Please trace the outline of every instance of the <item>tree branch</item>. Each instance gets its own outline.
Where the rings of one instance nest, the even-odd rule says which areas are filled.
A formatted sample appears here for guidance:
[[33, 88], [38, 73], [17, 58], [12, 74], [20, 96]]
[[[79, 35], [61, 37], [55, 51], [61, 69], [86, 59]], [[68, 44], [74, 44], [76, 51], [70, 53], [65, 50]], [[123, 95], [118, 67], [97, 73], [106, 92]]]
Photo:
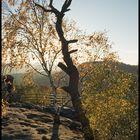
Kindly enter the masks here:
[[37, 6], [41, 8], [43, 9], [41, 10], [44, 10], [46, 12], [51, 12], [55, 14], [57, 16], [61, 13], [52, 5], [53, 1], [54, 0], [50, 0], [50, 2], [49, 7], [52, 9], [47, 9], [39, 4], [37, 3], [35, 3], [35, 6]]
[[42, 75], [48, 77], [48, 75], [42, 73], [35, 68], [29, 63], [26, 62], [26, 64], [30, 66], [33, 70]]
[[67, 9], [70, 5], [72, 0], [65, 0], [65, 1], [62, 7], [61, 12], [62, 13], [69, 11], [71, 9]]
[[54, 64], [54, 60], [55, 61], [58, 55], [61, 51], [61, 49], [57, 52], [56, 53], [52, 61], [50, 67], [50, 69], [51, 71]]
[[58, 65], [58, 67], [62, 69], [63, 71], [69, 75], [69, 73], [68, 69], [63, 63], [59, 62]]
[[52, 6], [53, 0], [50, 0], [50, 2], [49, 6]]
[[75, 43], [79, 40], [76, 39], [74, 40], [70, 40], [66, 42], [70, 43]]
[[79, 50], [77, 49], [69, 51], [69, 54], [73, 53]]
[[50, 0], [50, 2], [49, 6], [54, 14], [57, 16], [57, 15], [61, 13], [52, 5], [53, 1], [54, 0]]
[[46, 12], [53, 12], [53, 10], [49, 10], [37, 3], [34, 3], [36, 4], [34, 5], [39, 7]]

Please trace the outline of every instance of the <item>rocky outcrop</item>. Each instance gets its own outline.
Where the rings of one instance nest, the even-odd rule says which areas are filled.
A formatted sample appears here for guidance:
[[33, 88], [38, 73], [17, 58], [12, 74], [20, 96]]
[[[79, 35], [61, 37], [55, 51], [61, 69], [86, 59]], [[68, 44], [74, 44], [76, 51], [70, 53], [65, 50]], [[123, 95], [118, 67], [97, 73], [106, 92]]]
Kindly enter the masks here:
[[[60, 116], [60, 124], [54, 125], [53, 118], [54, 114], [53, 113], [53, 109], [46, 108], [46, 109], [37, 105], [35, 105], [28, 103], [11, 103], [13, 104], [9, 104], [7, 115], [3, 118], [2, 119], [2, 140], [51, 140], [84, 140], [83, 135], [81, 131], [81, 125], [80, 123], [76, 121], [66, 117]], [[52, 137], [55, 133], [55, 139]], [[67, 114], [65, 108], [65, 113], [63, 114]], [[70, 113], [70, 108], [69, 111]]]

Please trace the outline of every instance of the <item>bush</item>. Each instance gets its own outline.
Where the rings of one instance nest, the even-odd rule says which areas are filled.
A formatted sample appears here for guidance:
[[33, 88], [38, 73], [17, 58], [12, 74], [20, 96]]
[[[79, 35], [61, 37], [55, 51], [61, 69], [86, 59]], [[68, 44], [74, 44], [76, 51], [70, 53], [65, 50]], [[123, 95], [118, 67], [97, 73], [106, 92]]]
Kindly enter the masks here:
[[2, 117], [1, 115], [2, 118], [6, 116], [7, 114], [8, 102], [3, 99], [2, 100]]

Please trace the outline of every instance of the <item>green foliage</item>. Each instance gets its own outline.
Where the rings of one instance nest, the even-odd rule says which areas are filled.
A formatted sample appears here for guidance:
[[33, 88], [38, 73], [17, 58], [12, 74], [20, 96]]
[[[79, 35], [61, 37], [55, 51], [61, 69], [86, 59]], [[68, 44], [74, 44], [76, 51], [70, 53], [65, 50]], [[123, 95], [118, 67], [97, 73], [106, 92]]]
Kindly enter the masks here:
[[[86, 76], [85, 79], [86, 79], [83, 84], [83, 90], [82, 97], [83, 105], [86, 111], [86, 113], [90, 121], [91, 126], [93, 129], [96, 139], [105, 140], [111, 139], [116, 140], [120, 139], [121, 140], [136, 140], [138, 135], [137, 133], [138, 131], [138, 109], [137, 111], [138, 103], [138, 96], [133, 96], [136, 95], [137, 87], [133, 80], [133, 75], [117, 70], [116, 67], [107, 62], [103, 62], [105, 63], [98, 64], [94, 64], [90, 73], [90, 76]], [[133, 87], [134, 89], [131, 88]]]

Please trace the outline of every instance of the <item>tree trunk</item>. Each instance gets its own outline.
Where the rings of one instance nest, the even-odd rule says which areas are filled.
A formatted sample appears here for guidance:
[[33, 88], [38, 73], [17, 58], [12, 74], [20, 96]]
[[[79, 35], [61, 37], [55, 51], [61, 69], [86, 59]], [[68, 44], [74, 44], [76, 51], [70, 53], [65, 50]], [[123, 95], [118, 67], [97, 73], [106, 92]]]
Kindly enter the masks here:
[[54, 103], [56, 103], [57, 99], [56, 95], [57, 97], [57, 95], [55, 86], [53, 81], [52, 76], [51, 74], [48, 74], [48, 76], [51, 88], [52, 91], [51, 91], [54, 96]]
[[69, 52], [69, 44], [71, 43], [75, 43], [79, 40], [66, 40], [64, 36], [64, 33], [62, 28], [62, 24], [63, 18], [65, 14], [65, 12], [69, 11], [71, 9], [68, 9], [72, 1], [73, 0], [65, 0], [65, 1], [62, 7], [61, 11], [59, 11], [52, 5], [53, 1], [54, 0], [50, 0], [49, 8], [50, 6], [51, 10], [49, 10], [45, 8], [38, 4], [35, 4], [44, 10], [46, 12], [51, 12], [55, 14], [56, 18], [56, 20], [55, 27], [60, 40], [61, 44], [63, 59], [65, 63], [66, 64], [59, 62], [58, 66], [66, 73], [69, 75], [69, 86], [67, 87], [62, 88], [70, 94], [73, 105], [74, 108], [77, 114], [77, 117], [80, 122], [81, 122], [84, 134], [86, 140], [94, 140], [92, 129], [90, 127], [89, 120], [88, 120], [82, 107], [82, 105], [79, 92], [78, 90], [79, 80], [79, 73], [76, 67], [73, 63], [73, 61], [71, 57], [70, 58], [70, 54], [78, 50], [73, 50]]
[[79, 84], [79, 73], [75, 65], [74, 65], [68, 49], [69, 47], [69, 42], [73, 42], [73, 40], [69, 41], [66, 40], [63, 35], [63, 32], [61, 24], [62, 24], [62, 19], [58, 19], [60, 18], [58, 16], [56, 24], [56, 29], [60, 39], [61, 43], [63, 58], [64, 61], [66, 65], [62, 64], [64, 63], [59, 62], [58, 66], [65, 72], [69, 75], [69, 83], [68, 87], [64, 87], [63, 89], [70, 94], [73, 106], [75, 110], [77, 115], [77, 119], [81, 122], [83, 131], [84, 132], [84, 136], [86, 140], [94, 140], [93, 133], [92, 129], [91, 129], [89, 121], [82, 107], [82, 105], [78, 88]]
[[93, 133], [92, 129], [91, 129], [89, 121], [85, 114], [84, 110], [83, 110], [81, 101], [80, 96], [78, 89], [79, 81], [79, 73], [76, 67], [73, 63], [71, 56], [70, 58], [69, 48], [68, 50], [70, 42], [76, 43], [74, 42], [76, 41], [72, 40], [68, 41], [65, 39], [62, 27], [62, 22], [63, 14], [62, 14], [58, 16], [57, 15], [56, 30], [59, 36], [61, 43], [63, 58], [64, 61], [66, 65], [62, 64], [64, 63], [59, 62], [58, 66], [65, 72], [69, 75], [69, 86], [64, 89], [66, 91], [70, 94], [73, 106], [76, 112], [78, 120], [80, 121], [82, 125], [82, 129], [84, 134], [85, 140], [94, 140]]
[[71, 68], [72, 72], [69, 76], [70, 77], [69, 82], [69, 93], [71, 97], [72, 103], [77, 115], [77, 119], [81, 122], [83, 131], [84, 132], [84, 136], [86, 140], [91, 140], [95, 139], [93, 137], [93, 133], [91, 127], [90, 129], [90, 124], [88, 119], [87, 118], [83, 109], [82, 106], [80, 95], [78, 90], [79, 80], [79, 73], [76, 67], [74, 66]]
[[48, 75], [50, 82], [50, 84], [54, 98], [53, 101], [54, 102], [53, 106], [55, 111], [54, 118], [54, 125], [55, 123], [58, 124], [60, 123], [60, 107], [58, 106], [57, 99], [57, 93], [56, 88], [54, 84], [53, 77], [52, 79], [52, 74], [51, 73], [49, 74]]
[[53, 95], [53, 106], [55, 111], [56, 112], [54, 113], [59, 115], [58, 109], [59, 111], [59, 109], [57, 101], [57, 93], [56, 88], [54, 84], [53, 77], [52, 79], [52, 75], [50, 72], [48, 75], [50, 83], [52, 95]]

